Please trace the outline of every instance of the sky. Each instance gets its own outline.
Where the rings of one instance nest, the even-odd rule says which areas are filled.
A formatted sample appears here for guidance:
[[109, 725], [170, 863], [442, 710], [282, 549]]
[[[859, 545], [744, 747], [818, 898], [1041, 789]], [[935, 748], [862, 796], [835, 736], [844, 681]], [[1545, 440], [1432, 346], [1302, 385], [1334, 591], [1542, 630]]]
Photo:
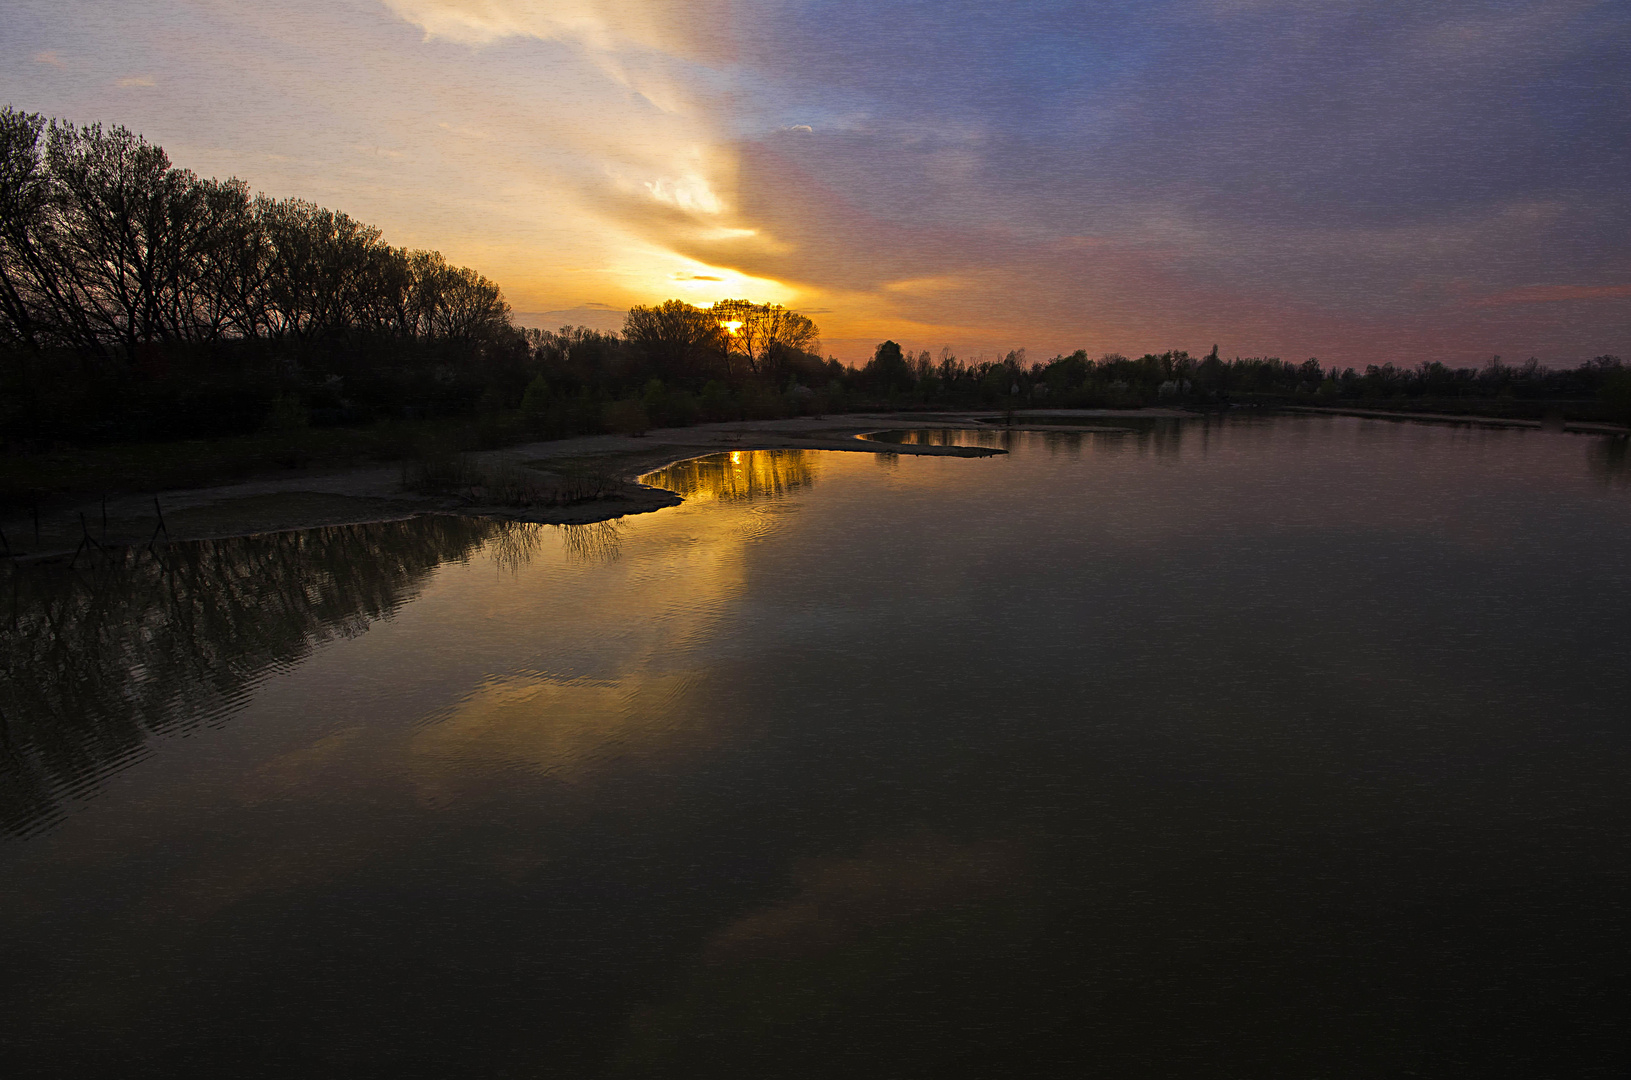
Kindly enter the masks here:
[[80, 122], [121, 123], [165, 147], [176, 165], [336, 208], [381, 228], [392, 244], [435, 249], [499, 282], [522, 319], [617, 324], [628, 305], [679, 298], [703, 305], [727, 297], [783, 303], [815, 318], [827, 353], [858, 362], [882, 339], [977, 359], [1024, 347], [1033, 360], [1064, 352], [1220, 351], [1349, 365], [1539, 359], [1563, 367], [1606, 352], [1631, 358], [1631, 5], [1622, 0], [1411, 0], [1002, 0], [259, 0], [7, 0], [0, 42], [0, 103]]

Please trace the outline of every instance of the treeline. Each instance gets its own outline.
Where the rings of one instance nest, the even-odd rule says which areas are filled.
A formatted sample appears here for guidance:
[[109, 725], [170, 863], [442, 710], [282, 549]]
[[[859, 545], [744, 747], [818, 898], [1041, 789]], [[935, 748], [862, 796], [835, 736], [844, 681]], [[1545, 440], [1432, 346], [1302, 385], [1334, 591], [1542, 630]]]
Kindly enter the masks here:
[[36, 436], [68, 438], [218, 434], [244, 429], [270, 413], [274, 397], [303, 397], [307, 388], [350, 373], [337, 371], [389, 350], [409, 367], [473, 358], [515, 336], [500, 288], [473, 270], [449, 265], [439, 253], [394, 248], [372, 227], [313, 203], [252, 193], [243, 181], [205, 179], [172, 164], [163, 149], [121, 127], [75, 126], [6, 107], [0, 111], [0, 387], [7, 441]]
[[172, 164], [164, 150], [122, 127], [77, 126], [9, 108], [0, 110], [0, 438], [8, 448], [203, 437], [460, 417], [477, 443], [744, 416], [763, 417], [835, 403], [816, 397], [843, 369], [818, 355], [819, 333], [811, 319], [777, 305], [728, 299], [706, 310], [676, 301], [631, 310], [623, 335], [567, 327], [557, 332], [519, 330], [497, 284], [432, 252], [393, 247], [370, 225], [308, 202], [253, 193], [243, 181], [205, 179]]
[[845, 386], [854, 373], [836, 360], [819, 356], [819, 332], [812, 319], [778, 305], [726, 299], [704, 309], [675, 299], [657, 305], [633, 307], [627, 314], [621, 335], [567, 327], [558, 332], [525, 330], [531, 376], [522, 393], [517, 421], [522, 432], [552, 438], [598, 431], [640, 432], [651, 426], [682, 426], [697, 422], [772, 418], [840, 410], [852, 399]]
[[858, 387], [898, 402], [956, 405], [1128, 408], [1166, 403], [1199, 406], [1250, 403], [1364, 403], [1394, 407], [1422, 406], [1454, 410], [1460, 404], [1523, 414], [1567, 403], [1576, 414], [1631, 420], [1631, 371], [1618, 356], [1602, 355], [1571, 369], [1551, 369], [1532, 359], [1521, 365], [1503, 364], [1498, 356], [1481, 368], [1453, 368], [1436, 361], [1413, 366], [1371, 365], [1364, 369], [1325, 367], [1315, 357], [1297, 364], [1276, 358], [1221, 358], [1216, 347], [1203, 358], [1178, 350], [1132, 358], [1114, 353], [1091, 359], [1083, 350], [1036, 363], [1017, 350], [995, 360], [965, 363], [945, 348], [937, 359], [925, 350], [912, 357], [891, 341], [879, 346], [872, 360], [856, 375]]
[[16, 350], [70, 349], [101, 357], [133, 357], [144, 345], [262, 338], [296, 340], [352, 334], [481, 339], [507, 327], [509, 311], [497, 286], [472, 270], [448, 265], [438, 253], [395, 248], [383, 242], [379, 230], [309, 202], [252, 194], [243, 181], [203, 179], [171, 164], [164, 150], [120, 127], [68, 125], [8, 108], [0, 112], [0, 344]]
[[1631, 414], [1631, 376], [1617, 359], [1604, 356], [1570, 371], [1493, 363], [1475, 371], [1430, 364], [1340, 370], [1270, 358], [1192, 357], [1186, 352], [1091, 358], [1083, 351], [1030, 363], [1021, 349], [999, 359], [965, 363], [949, 352], [909, 354], [890, 340], [858, 371], [822, 355], [814, 321], [782, 306], [732, 298], [703, 309], [677, 300], [630, 309], [621, 332], [519, 330], [498, 286], [475, 271], [450, 265], [437, 253], [392, 247], [375, 228], [313, 203], [253, 193], [242, 181], [205, 179], [172, 164], [163, 150], [121, 127], [77, 126], [8, 108], [0, 110], [0, 444], [10, 449], [272, 433], [289, 442], [295, 430], [445, 421], [470, 445], [730, 419], [759, 419], [869, 407], [1212, 405], [1254, 401], [1444, 403], [1571, 401]]

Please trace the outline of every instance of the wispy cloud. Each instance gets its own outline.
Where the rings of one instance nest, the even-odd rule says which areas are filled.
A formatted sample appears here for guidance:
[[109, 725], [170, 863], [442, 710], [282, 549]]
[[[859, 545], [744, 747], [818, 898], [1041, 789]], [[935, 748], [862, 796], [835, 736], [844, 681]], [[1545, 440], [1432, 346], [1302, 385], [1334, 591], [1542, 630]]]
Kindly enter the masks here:
[[[828, 343], [918, 336], [921, 347], [1123, 350], [1190, 346], [1354, 363], [1496, 352], [1556, 359], [1631, 350], [1631, 263], [1619, 238], [1631, 233], [1631, 7], [1594, 0], [1451, 0], [1429, 5], [1273, 0], [1168, 0], [1146, 5], [961, 0], [381, 0], [376, 6], [288, 0], [272, 8], [236, 0], [195, 7], [180, 34], [164, 0], [124, 0], [88, 31], [64, 9], [0, 47], [0, 97], [83, 118], [139, 123], [183, 164], [332, 204], [382, 226], [394, 242], [438, 248], [500, 280], [522, 311], [743, 295], [818, 310]], [[82, 97], [41, 98], [41, 64], [62, 64], [51, 44], [72, 40], [74, 68], [147, 72]], [[186, 68], [158, 66], [179, 49]]]
[[682, 4], [666, 0], [383, 0], [384, 5], [403, 19], [421, 28], [428, 38], [442, 38], [466, 44], [487, 44], [510, 36], [574, 42], [605, 52], [644, 50], [693, 58], [717, 58], [730, 52], [728, 44], [735, 17], [743, 14], [740, 0], [695, 0]]
[[1575, 301], [1624, 300], [1631, 299], [1631, 284], [1611, 285], [1580, 285], [1555, 284], [1521, 286], [1481, 298], [1475, 302], [1481, 305], [1499, 305], [1545, 303]]

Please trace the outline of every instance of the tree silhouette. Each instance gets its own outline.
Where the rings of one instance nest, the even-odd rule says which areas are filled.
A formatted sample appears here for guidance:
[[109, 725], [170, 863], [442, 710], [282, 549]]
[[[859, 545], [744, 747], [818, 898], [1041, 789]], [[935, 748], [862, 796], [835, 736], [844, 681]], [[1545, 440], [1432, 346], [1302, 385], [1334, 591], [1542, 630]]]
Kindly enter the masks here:
[[728, 374], [734, 370], [731, 358], [740, 358], [743, 370], [755, 374], [777, 375], [778, 364], [791, 353], [811, 351], [819, 347], [819, 333], [814, 322], [805, 316], [776, 304], [754, 304], [749, 300], [727, 300], [718, 301], [711, 310], [720, 325], [727, 328], [725, 339]]
[[207, 342], [228, 338], [302, 341], [359, 334], [489, 341], [510, 329], [508, 308], [497, 285], [472, 270], [449, 265], [438, 252], [408, 251], [385, 244], [378, 229], [304, 200], [253, 196], [242, 180], [206, 180], [172, 165], [163, 150], [123, 127], [73, 126], [7, 107], [0, 111], [0, 345], [29, 349], [65, 348], [96, 356], [133, 358], [143, 346], [167, 342]]
[[625, 316], [623, 339], [643, 353], [657, 375], [666, 379], [702, 377], [712, 373], [726, 346], [726, 334], [717, 314], [678, 300], [669, 300], [653, 307], [635, 306]]
[[872, 359], [862, 370], [862, 376], [866, 384], [879, 391], [890, 392], [908, 390], [914, 387], [916, 380], [911, 366], [906, 360], [899, 344], [890, 340], [878, 345]]

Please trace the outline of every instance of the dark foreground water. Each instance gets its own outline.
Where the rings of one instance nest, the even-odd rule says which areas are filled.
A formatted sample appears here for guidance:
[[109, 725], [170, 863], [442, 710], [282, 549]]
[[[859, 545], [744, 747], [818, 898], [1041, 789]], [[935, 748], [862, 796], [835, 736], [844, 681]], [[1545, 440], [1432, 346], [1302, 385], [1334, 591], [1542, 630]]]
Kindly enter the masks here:
[[665, 471], [685, 505], [595, 528], [516, 527], [443, 519], [178, 546], [74, 571], [9, 571], [0, 734], [0, 1073], [9, 1076], [1381, 1077], [1625, 1076], [1631, 1053], [1631, 504], [1623, 446], [1572, 436], [1313, 418], [1008, 437], [1009, 457], [959, 459], [786, 452], [725, 455]]

